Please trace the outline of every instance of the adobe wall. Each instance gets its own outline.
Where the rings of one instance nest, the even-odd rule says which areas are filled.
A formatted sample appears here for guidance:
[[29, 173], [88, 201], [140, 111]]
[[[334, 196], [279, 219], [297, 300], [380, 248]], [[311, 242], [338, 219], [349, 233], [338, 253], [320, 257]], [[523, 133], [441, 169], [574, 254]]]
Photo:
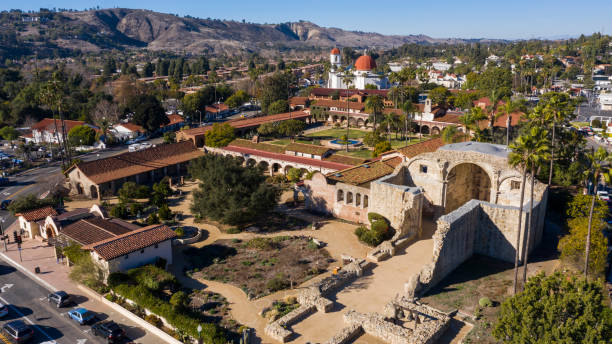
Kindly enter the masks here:
[[[302, 190], [304, 194], [306, 208], [312, 210], [332, 214], [339, 218], [354, 222], [368, 224], [368, 214], [371, 210], [372, 201], [369, 196], [371, 191], [366, 188], [343, 183], [328, 184], [325, 176], [321, 173], [315, 173], [310, 180], [305, 180]], [[338, 190], [342, 190], [343, 196], [343, 200], [338, 200]], [[359, 205], [356, 204], [359, 198]], [[351, 192], [351, 198], [348, 197]], [[367, 205], [365, 200], [367, 197]]]
[[424, 197], [421, 188], [399, 185], [398, 184], [406, 182], [403, 179], [404, 173], [398, 173], [375, 181], [370, 184], [371, 203], [370, 208], [370, 212], [374, 212], [380, 214], [390, 221], [391, 227], [395, 229], [397, 237], [409, 236], [415, 234], [420, 237], [422, 226], [422, 210]]

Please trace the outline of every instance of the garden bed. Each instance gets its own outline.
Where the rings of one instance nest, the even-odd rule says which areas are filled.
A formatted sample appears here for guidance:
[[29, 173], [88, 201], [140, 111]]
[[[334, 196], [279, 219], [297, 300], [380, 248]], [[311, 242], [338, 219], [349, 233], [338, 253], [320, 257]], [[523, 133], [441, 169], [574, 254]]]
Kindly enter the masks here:
[[236, 234], [245, 231], [261, 233], [272, 233], [280, 231], [294, 231], [307, 229], [311, 223], [302, 219], [278, 212], [272, 212], [259, 218], [251, 223], [238, 226], [235, 226], [223, 224], [216, 221], [208, 220], [199, 220], [195, 222], [204, 222], [215, 226], [224, 232], [231, 234]]
[[286, 289], [296, 286], [326, 270], [332, 260], [326, 250], [317, 246], [309, 237], [299, 237], [279, 236], [267, 238], [257, 238], [246, 241], [236, 239], [230, 240], [219, 240], [212, 244], [201, 248], [188, 248], [184, 252], [190, 265], [188, 273], [193, 277], [219, 281], [237, 286], [243, 290], [249, 297], [257, 298], [279, 290]]

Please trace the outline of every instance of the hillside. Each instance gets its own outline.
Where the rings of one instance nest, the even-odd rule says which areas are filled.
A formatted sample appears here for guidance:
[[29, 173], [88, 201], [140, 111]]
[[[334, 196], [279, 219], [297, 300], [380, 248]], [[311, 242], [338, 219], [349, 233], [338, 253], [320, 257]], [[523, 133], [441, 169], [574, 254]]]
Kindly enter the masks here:
[[196, 54], [207, 52], [218, 54], [260, 51], [270, 49], [345, 46], [360, 48], [389, 48], [407, 43], [450, 43], [465, 42], [465, 40], [447, 39], [434, 39], [425, 35], [393, 36], [321, 27], [313, 23], [304, 21], [269, 25], [177, 16], [145, 10], [117, 8], [76, 12], [49, 12], [28, 14], [13, 12], [3, 12], [0, 16], [0, 52], [4, 55], [27, 55], [37, 51], [40, 55], [69, 55], [75, 51], [96, 52], [106, 49], [119, 49], [144, 48], [155, 51], [183, 52]]

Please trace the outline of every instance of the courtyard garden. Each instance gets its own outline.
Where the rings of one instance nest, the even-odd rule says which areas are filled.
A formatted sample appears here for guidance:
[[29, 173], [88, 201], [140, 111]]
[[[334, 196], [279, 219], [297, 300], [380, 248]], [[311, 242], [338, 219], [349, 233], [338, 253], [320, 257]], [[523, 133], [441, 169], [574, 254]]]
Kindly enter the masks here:
[[294, 287], [325, 271], [332, 260], [328, 252], [313, 240], [307, 237], [297, 236], [278, 236], [274, 237], [260, 237], [247, 240], [233, 239], [223, 239], [201, 248], [190, 247], [184, 251], [187, 263], [187, 273], [192, 277], [218, 281], [234, 285], [242, 289], [249, 298], [258, 298], [277, 291]]

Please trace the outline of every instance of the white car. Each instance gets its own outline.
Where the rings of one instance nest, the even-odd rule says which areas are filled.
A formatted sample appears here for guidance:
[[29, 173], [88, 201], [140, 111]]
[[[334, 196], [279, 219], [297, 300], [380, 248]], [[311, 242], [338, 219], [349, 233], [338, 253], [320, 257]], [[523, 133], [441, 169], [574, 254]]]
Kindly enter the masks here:
[[0, 303], [0, 318], [4, 317], [9, 313], [8, 308], [7, 306]]

